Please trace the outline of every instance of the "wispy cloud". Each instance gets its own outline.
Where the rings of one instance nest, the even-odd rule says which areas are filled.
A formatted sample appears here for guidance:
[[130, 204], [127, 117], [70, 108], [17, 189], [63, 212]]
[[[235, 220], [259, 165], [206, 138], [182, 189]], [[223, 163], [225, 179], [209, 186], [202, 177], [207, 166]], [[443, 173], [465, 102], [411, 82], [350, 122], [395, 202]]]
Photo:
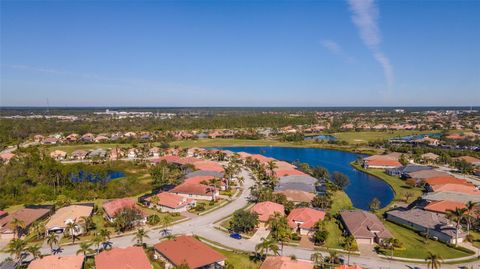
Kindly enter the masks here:
[[336, 42], [332, 40], [326, 39], [320, 42], [323, 47], [324, 47], [331, 52], [331, 53], [340, 57], [346, 62], [351, 63], [353, 62], [353, 58], [346, 54], [340, 45]]
[[379, 10], [375, 3], [375, 0], [347, 0], [352, 14], [352, 20], [356, 27], [358, 28], [360, 36], [364, 43], [372, 52], [374, 58], [382, 67], [389, 91], [391, 91], [393, 87], [395, 78], [394, 77], [394, 69], [389, 59], [381, 50], [380, 45], [382, 40], [378, 24], [378, 20]]

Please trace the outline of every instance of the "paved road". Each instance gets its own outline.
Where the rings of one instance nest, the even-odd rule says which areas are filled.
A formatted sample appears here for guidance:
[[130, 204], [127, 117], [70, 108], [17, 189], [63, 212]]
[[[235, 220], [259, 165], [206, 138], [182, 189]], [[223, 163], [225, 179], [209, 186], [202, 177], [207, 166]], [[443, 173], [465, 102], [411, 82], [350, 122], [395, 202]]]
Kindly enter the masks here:
[[[215, 228], [213, 223], [230, 215], [236, 210], [245, 207], [248, 203], [247, 199], [250, 194], [249, 189], [254, 183], [248, 172], [244, 170], [241, 173], [244, 178], [244, 190], [239, 197], [227, 205], [212, 212], [187, 221], [172, 226], [171, 229], [174, 234], [195, 234], [216, 242], [228, 247], [249, 252], [254, 251], [256, 243], [251, 240], [238, 240], [231, 238], [225, 233]], [[419, 268], [425, 268], [427, 266], [404, 262], [390, 261], [376, 257], [360, 257], [352, 256], [350, 261], [365, 268], [387, 269], [386, 268], [396, 269]], [[283, 255], [294, 255], [299, 259], [309, 260], [312, 253], [312, 251], [294, 247], [284, 246]], [[133, 245], [135, 241], [133, 234], [111, 239], [114, 247], [124, 247]], [[149, 233], [149, 239], [144, 239], [145, 243], [152, 245], [158, 242], [162, 236], [160, 230], [151, 230]], [[73, 246], [67, 246], [63, 247], [63, 252], [59, 255], [75, 255], [78, 248], [77, 244]], [[480, 269], [480, 263], [477, 262], [465, 263], [466, 266]], [[442, 265], [442, 268], [460, 268], [460, 265]], [[49, 253], [50, 249], [47, 246], [41, 249], [43, 253]], [[8, 256], [4, 253], [0, 253], [0, 261]]]

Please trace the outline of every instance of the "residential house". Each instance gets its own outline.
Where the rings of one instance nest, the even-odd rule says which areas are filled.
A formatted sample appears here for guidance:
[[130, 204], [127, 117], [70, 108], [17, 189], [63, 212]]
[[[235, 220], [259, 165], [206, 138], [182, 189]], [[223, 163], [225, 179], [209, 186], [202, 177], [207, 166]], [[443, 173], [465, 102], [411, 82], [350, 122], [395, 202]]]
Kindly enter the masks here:
[[222, 178], [224, 177], [224, 173], [220, 172], [210, 171], [197, 170], [192, 172], [190, 172], [183, 177], [188, 178], [200, 176], [209, 176], [218, 178]]
[[151, 269], [153, 268], [143, 248], [136, 246], [130, 246], [132, 247], [120, 248], [114, 248], [110, 250], [102, 252], [95, 256], [95, 268], [98, 269]]
[[468, 180], [456, 178], [452, 176], [441, 176], [439, 177], [432, 177], [424, 180], [425, 185], [425, 189], [430, 192], [436, 191], [440, 191], [440, 189], [444, 187], [443, 186], [447, 184], [458, 185], [463, 185], [475, 189], [474, 185], [467, 181]]
[[406, 166], [402, 166], [393, 168], [389, 168], [385, 169], [385, 171], [388, 175], [395, 176], [399, 176], [403, 178], [409, 177], [408, 176], [408, 174], [414, 172], [426, 170], [432, 170], [432, 168], [428, 166], [412, 164], [407, 164]]
[[180, 236], [173, 239], [163, 241], [154, 245], [155, 254], [165, 263], [165, 269], [171, 269], [182, 265], [186, 265], [191, 269], [211, 269], [222, 268], [225, 264], [225, 257], [221, 254], [210, 247], [206, 244], [190, 236]]
[[54, 137], [48, 137], [42, 140], [42, 144], [47, 145], [53, 145], [58, 143], [58, 139]]
[[440, 156], [436, 154], [430, 152], [428, 153], [422, 154], [421, 157], [424, 161], [429, 162], [434, 162], [438, 161], [438, 160]]
[[315, 193], [316, 189], [315, 185], [318, 183], [318, 179], [315, 178], [307, 175], [291, 175], [293, 176], [288, 176], [280, 177], [277, 186], [275, 187], [275, 191], [293, 190], [297, 190], [307, 192]]
[[450, 210], [454, 210], [458, 208], [461, 209], [466, 208], [466, 207], [465, 203], [459, 202], [457, 201], [441, 200], [439, 201], [433, 201], [428, 203], [423, 209], [432, 212], [446, 214]]
[[20, 228], [18, 232], [22, 235], [27, 233], [30, 226], [33, 222], [38, 221], [44, 219], [49, 216], [52, 211], [52, 206], [32, 206], [30, 207], [22, 208], [0, 219], [0, 239], [5, 239], [9, 240], [13, 238], [15, 233], [15, 227], [11, 223], [15, 218], [22, 222], [25, 226], [24, 228]]
[[115, 147], [116, 148], [112, 148], [110, 151], [109, 159], [112, 160], [117, 160], [122, 158], [123, 156], [123, 152], [121, 148]]
[[201, 184], [191, 183], [183, 183], [179, 185], [178, 185], [169, 192], [185, 197], [197, 200], [215, 200], [219, 193], [218, 189], [211, 186]]
[[100, 143], [105, 142], [110, 140], [110, 138], [108, 136], [104, 135], [100, 135], [96, 136], [94, 140], [96, 143]]
[[280, 213], [278, 214], [284, 215], [285, 209], [283, 205], [269, 201], [265, 201], [255, 204], [250, 210], [250, 211], [256, 213], [258, 216], [258, 220], [263, 223], [267, 222], [275, 213]]
[[149, 149], [149, 151], [148, 155], [151, 157], [160, 157], [160, 148], [156, 147], [153, 147]]
[[287, 200], [290, 201], [294, 202], [295, 204], [302, 203], [309, 203], [315, 198], [315, 194], [312, 193], [299, 190], [289, 189], [285, 189], [287, 190], [273, 192], [276, 193], [281, 194], [286, 196]]
[[224, 169], [222, 165], [217, 162], [206, 160], [201, 160], [203, 161], [198, 161], [193, 163], [195, 169], [200, 170], [207, 171], [224, 172]]
[[442, 177], [449, 176], [451, 175], [445, 172], [432, 169], [430, 170], [424, 170], [407, 173], [406, 172], [405, 178], [411, 178], [416, 180], [417, 184], [419, 184], [423, 182], [425, 182], [426, 179], [434, 177]]
[[[402, 207], [386, 212], [386, 218], [391, 221], [428, 235], [446, 243], [455, 243], [457, 231], [454, 223], [447, 219], [445, 215], [429, 211], [427, 211], [417, 208], [407, 209]], [[458, 242], [462, 242], [465, 236], [464, 231], [458, 230]]]
[[392, 237], [392, 235], [378, 218], [373, 214], [369, 212], [362, 210], [345, 210], [340, 213], [341, 219], [343, 223], [349, 234], [353, 236], [358, 244], [369, 244], [380, 243], [384, 240]]
[[358, 265], [354, 264], [355, 265], [349, 265], [344, 264], [340, 265], [334, 268], [335, 269], [362, 269], [362, 267]]
[[94, 142], [95, 138], [95, 135], [91, 133], [87, 133], [83, 135], [82, 136], [80, 139], [81, 141], [86, 142]]
[[67, 156], [67, 152], [59, 150], [55, 150], [50, 153], [50, 157], [51, 157], [57, 160], [65, 160]]
[[73, 223], [77, 223], [75, 229], [68, 231], [69, 234], [77, 236], [85, 233], [86, 231], [82, 218], [90, 217], [93, 212], [93, 204], [91, 205], [72, 205], [61, 208], [56, 211], [45, 225], [47, 233], [64, 233], [66, 228], [68, 224]]
[[87, 157], [91, 159], [102, 159], [106, 158], [107, 154], [107, 151], [104, 149], [98, 148], [100, 149], [97, 149], [93, 150], [88, 153]]
[[0, 156], [0, 161], [4, 162], [5, 163], [11, 162], [9, 161], [16, 156], [16, 155], [10, 152], [4, 152], [6, 153], [1, 153]]
[[39, 143], [40, 143], [44, 140], [44, 136], [39, 134], [35, 135], [34, 136], [34, 142]]
[[480, 166], [480, 159], [470, 156], [462, 156], [454, 159], [457, 160], [462, 160], [474, 166]]
[[69, 134], [67, 137], [66, 135], [65, 141], [69, 143], [77, 142], [80, 137], [78, 134], [74, 133], [71, 133], [73, 134]]
[[75, 160], [83, 160], [87, 157], [88, 153], [87, 151], [83, 150], [77, 150], [73, 151], [70, 155], [70, 159]]
[[285, 256], [267, 256], [267, 257], [260, 267], [260, 269], [312, 269], [314, 268], [314, 264], [310, 261], [295, 259], [291, 257]]
[[129, 150], [128, 148], [127, 154], [127, 158], [132, 159], [137, 158], [138, 154], [138, 150], [134, 148], [130, 148]]
[[80, 255], [72, 256], [68, 256], [48, 255], [50, 256], [45, 256], [39, 259], [35, 259], [29, 264], [28, 269], [84, 269], [84, 256]]
[[[161, 192], [150, 197], [146, 198], [146, 200], [149, 204], [150, 207], [154, 207], [163, 212], [184, 212], [191, 208], [195, 207], [196, 201], [192, 199], [183, 196], [168, 192]], [[158, 199], [158, 202], [154, 203], [153, 204], [152, 199], [155, 195]]]
[[363, 159], [363, 166], [364, 168], [383, 169], [394, 168], [402, 166], [403, 165], [399, 162], [398, 158], [393, 157], [390, 155], [372, 155], [374, 156], [367, 157]]
[[145, 225], [147, 218], [145, 214], [141, 208], [137, 205], [135, 200], [130, 198], [119, 198], [121, 199], [116, 199], [104, 202], [102, 207], [104, 211], [105, 215], [104, 214], [105, 219], [112, 223], [115, 222], [115, 218], [117, 217], [117, 214], [121, 213], [125, 209], [129, 208], [134, 209], [139, 213], [135, 222], [135, 225]]
[[315, 227], [316, 223], [323, 220], [325, 216], [325, 212], [311, 208], [304, 207], [306, 208], [296, 208], [291, 211], [287, 218], [289, 226], [296, 232], [301, 235], [309, 235], [315, 231]]
[[[212, 182], [216, 179], [215, 177], [209, 176], [198, 176], [194, 177], [185, 178], [184, 183], [204, 184], [205, 185], [213, 186]], [[223, 178], [217, 178], [217, 179], [221, 181], [219, 182], [218, 183], [220, 190], [225, 190], [226, 188], [226, 184]]]

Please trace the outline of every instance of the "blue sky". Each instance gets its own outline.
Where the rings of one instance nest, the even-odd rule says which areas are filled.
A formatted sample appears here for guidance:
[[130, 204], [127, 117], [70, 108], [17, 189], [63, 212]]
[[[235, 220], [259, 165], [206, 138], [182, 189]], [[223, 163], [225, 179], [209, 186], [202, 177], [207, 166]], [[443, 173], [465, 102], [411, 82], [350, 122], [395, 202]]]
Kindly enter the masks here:
[[356, 106], [476, 105], [480, 103], [480, 1], [412, 1], [334, 0], [328, 1], [183, 1], [167, 2], [143, 1], [1, 1], [1, 73], [0, 106], [44, 106], [48, 97], [51, 106]]

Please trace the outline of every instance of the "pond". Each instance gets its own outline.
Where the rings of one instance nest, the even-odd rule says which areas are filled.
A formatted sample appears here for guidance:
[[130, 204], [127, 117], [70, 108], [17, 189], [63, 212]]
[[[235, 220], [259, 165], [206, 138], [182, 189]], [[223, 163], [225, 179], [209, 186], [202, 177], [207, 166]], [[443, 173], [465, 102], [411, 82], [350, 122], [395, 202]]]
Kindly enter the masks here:
[[315, 136], [305, 136], [304, 140], [316, 140], [331, 141], [335, 141], [338, 139], [335, 136], [331, 135], [317, 135]]
[[80, 172], [76, 174], [72, 174], [71, 177], [72, 182], [77, 183], [85, 181], [88, 181], [92, 183], [97, 183], [102, 181], [109, 182], [115, 179], [120, 178], [125, 176], [125, 173], [121, 171], [108, 171], [105, 176], [102, 179], [102, 175], [96, 174], [90, 172], [84, 171], [80, 171]]
[[348, 176], [350, 180], [350, 184], [344, 190], [350, 198], [354, 206], [357, 208], [368, 210], [369, 204], [375, 197], [379, 199], [383, 208], [394, 199], [394, 193], [391, 187], [382, 180], [357, 170], [349, 164], [360, 157], [366, 156], [353, 153], [334, 150], [311, 148], [277, 147], [222, 147], [222, 149], [230, 150], [236, 152], [245, 152], [253, 154], [260, 154], [280, 160], [291, 162], [298, 161], [309, 164], [311, 166], [323, 166], [331, 173], [338, 171]]

